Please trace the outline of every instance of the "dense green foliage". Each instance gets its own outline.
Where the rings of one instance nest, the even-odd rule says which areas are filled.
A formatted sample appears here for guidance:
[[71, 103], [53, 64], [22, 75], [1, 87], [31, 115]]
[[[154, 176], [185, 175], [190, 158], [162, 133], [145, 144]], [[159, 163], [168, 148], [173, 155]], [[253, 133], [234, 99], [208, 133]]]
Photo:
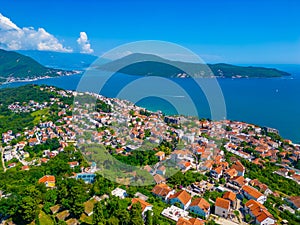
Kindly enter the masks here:
[[47, 68], [37, 62], [31, 58], [15, 52], [9, 51], [7, 51], [0, 49], [0, 77], [5, 79], [6, 78], [12, 77], [22, 79], [29, 78], [33, 78], [43, 76], [58, 76], [58, 74], [56, 74], [62, 70], [60, 70]]
[[152, 165], [153, 165], [158, 162], [158, 158], [155, 156], [155, 152], [152, 150], [143, 151], [137, 150], [133, 150], [130, 155], [126, 156], [120, 155], [114, 155], [115, 158], [120, 161], [129, 165], [137, 166]]
[[250, 66], [248, 67], [231, 65], [222, 63], [216, 64], [208, 64], [208, 65], [196, 63], [173, 61], [168, 60], [154, 55], [144, 54], [139, 54], [135, 53], [137, 54], [132, 54], [108, 63], [103, 65], [98, 69], [114, 71], [118, 71], [122, 73], [134, 75], [151, 76], [176, 77], [180, 74], [186, 74], [191, 77], [209, 77], [213, 76], [222, 77], [231, 77], [235, 76], [246, 77], [278, 77], [290, 75], [288, 73], [275, 69], [271, 68], [257, 67]]
[[96, 105], [96, 111], [101, 112], [109, 113], [113, 111], [112, 110], [111, 105], [108, 104], [103, 101], [102, 101], [98, 99], [97, 98]]
[[[59, 97], [54, 93], [45, 91], [41, 91], [39, 86], [31, 85], [22, 86], [17, 88], [12, 88], [0, 89], [0, 135], [8, 130], [12, 130], [15, 133], [22, 131], [26, 127], [31, 128], [35, 125], [34, 121], [35, 117], [30, 113], [14, 113], [8, 109], [8, 106], [13, 103], [18, 102], [22, 103], [27, 101], [27, 103], [31, 100], [40, 103], [47, 102], [51, 98]], [[50, 107], [49, 115], [43, 115], [48, 117], [48, 119], [54, 121], [58, 118], [57, 113], [63, 106], [59, 106], [55, 104]], [[65, 97], [61, 99], [65, 103], [69, 105], [73, 103], [73, 98], [67, 98]]]

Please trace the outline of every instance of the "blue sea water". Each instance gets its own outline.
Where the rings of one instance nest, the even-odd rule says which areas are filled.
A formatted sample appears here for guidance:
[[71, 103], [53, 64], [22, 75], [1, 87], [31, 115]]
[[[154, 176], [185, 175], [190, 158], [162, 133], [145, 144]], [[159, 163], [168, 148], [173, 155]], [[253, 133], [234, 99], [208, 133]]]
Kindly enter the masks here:
[[[284, 138], [288, 138], [292, 140], [296, 143], [300, 143], [300, 65], [282, 65], [281, 67], [277, 65], [276, 68], [282, 69], [292, 74], [291, 76], [275, 78], [228, 79], [218, 79], [218, 81], [223, 93], [226, 105], [227, 119], [242, 121], [255, 124], [262, 126], [269, 126], [278, 129], [280, 133]], [[199, 112], [199, 117], [208, 118], [211, 116], [207, 100], [202, 92], [192, 79], [176, 79], [170, 79], [185, 89], [192, 98]], [[76, 90], [79, 81], [80, 81], [82, 74], [38, 80], [29, 82], [18, 82], [2, 85], [1, 88], [16, 87], [30, 83], [51, 85], [70, 90]], [[129, 83], [140, 77], [121, 74], [117, 74], [107, 82], [101, 92], [102, 95], [109, 97], [116, 97], [120, 90]], [[153, 111], [160, 110], [167, 114], [173, 114], [177, 113], [175, 108], [169, 103], [162, 99], [155, 97], [147, 97], [136, 103], [136, 104]], [[183, 96], [174, 96], [174, 98], [179, 98]]]

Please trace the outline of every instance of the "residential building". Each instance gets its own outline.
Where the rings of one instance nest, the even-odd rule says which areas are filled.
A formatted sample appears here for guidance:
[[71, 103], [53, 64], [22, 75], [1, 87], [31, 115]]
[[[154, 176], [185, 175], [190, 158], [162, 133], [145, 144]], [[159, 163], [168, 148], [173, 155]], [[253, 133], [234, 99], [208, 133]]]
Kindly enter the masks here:
[[123, 198], [127, 197], [127, 195], [126, 190], [122, 189], [118, 187], [111, 192], [112, 195], [120, 198], [121, 199], [125, 199]]
[[245, 171], [245, 167], [243, 165], [240, 161], [236, 161], [235, 164], [232, 165], [231, 168], [236, 170], [238, 172], [238, 176], [244, 176]]
[[168, 185], [162, 183], [157, 185], [151, 190], [152, 194], [160, 198], [166, 202], [167, 202], [169, 196], [174, 194], [175, 192], [175, 191], [171, 189]]
[[236, 208], [237, 206], [237, 201], [236, 194], [231, 191], [228, 191], [224, 193], [223, 198], [230, 201], [231, 205], [231, 207]]
[[141, 206], [142, 212], [142, 216], [145, 217], [146, 215], [145, 213], [150, 210], [151, 211], [152, 211], [153, 205], [152, 205], [149, 203], [139, 198], [133, 198], [131, 202], [132, 202], [132, 205], [129, 207], [131, 208], [133, 204], [138, 204], [138, 202]]
[[220, 167], [217, 167], [211, 170], [210, 173], [212, 177], [216, 179], [220, 179], [223, 173], [223, 169], [222, 166], [218, 166]]
[[197, 218], [192, 218], [188, 219], [180, 217], [176, 224], [177, 225], [204, 225], [205, 223], [205, 221], [203, 220], [201, 220]]
[[293, 209], [294, 207], [294, 209], [299, 211], [300, 209], [300, 196], [293, 196], [286, 199], [286, 201], [290, 204]]
[[250, 186], [246, 185], [245, 184], [242, 188], [242, 193], [246, 198], [250, 200], [252, 199], [262, 204], [264, 204], [264, 203], [267, 199], [268, 198], [256, 189]]
[[162, 161], [165, 157], [165, 153], [162, 151], [160, 151], [155, 154], [155, 156], [159, 159], [157, 160]]
[[221, 217], [227, 218], [230, 211], [230, 201], [223, 198], [218, 197], [216, 200], [215, 205], [215, 214]]
[[170, 204], [174, 205], [176, 202], [180, 204], [180, 207], [184, 209], [185, 210], [187, 209], [191, 202], [191, 198], [190, 194], [185, 191], [186, 190], [182, 190], [170, 196], [169, 199]]
[[55, 187], [55, 176], [50, 175], [46, 175], [44, 176], [41, 178], [40, 178], [38, 182], [40, 183], [44, 183], [46, 187], [51, 187], [51, 188]]
[[245, 213], [249, 214], [252, 218], [254, 218], [256, 224], [263, 225], [272, 225], [276, 223], [275, 219], [274, 218], [270, 212], [268, 212], [268, 211], [265, 206], [264, 206], [260, 203], [252, 199], [253, 200], [249, 200], [245, 205]]
[[203, 198], [198, 198], [194, 200], [193, 200], [190, 205], [188, 210], [200, 216], [207, 218], [209, 216], [210, 212], [210, 204]]

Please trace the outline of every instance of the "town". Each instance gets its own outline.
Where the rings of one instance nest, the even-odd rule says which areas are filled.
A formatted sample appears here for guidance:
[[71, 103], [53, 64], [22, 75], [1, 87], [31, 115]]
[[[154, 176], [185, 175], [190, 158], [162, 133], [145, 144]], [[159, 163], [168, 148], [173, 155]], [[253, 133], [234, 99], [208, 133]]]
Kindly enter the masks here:
[[[7, 110], [14, 115], [29, 114], [34, 117], [33, 126], [23, 127], [21, 131], [15, 132], [11, 129], [2, 132], [1, 158], [3, 170], [1, 179], [12, 172], [20, 171], [24, 176], [35, 168], [43, 167], [45, 172], [33, 182], [44, 186], [48, 192], [58, 189], [64, 179], [84, 182], [88, 188], [94, 187], [98, 179], [108, 179], [115, 184], [106, 188], [106, 192], [86, 190], [86, 193], [96, 193], [82, 203], [82, 212], [77, 215], [73, 210], [56, 201], [48, 204], [49, 210], [42, 210], [38, 215], [39, 221], [43, 217], [49, 217], [49, 224], [105, 224], [98, 215], [100, 205], [108, 199], [116, 198], [127, 203], [126, 210], [133, 218], [135, 210], [141, 214], [139, 222], [129, 224], [175, 224], [179, 225], [222, 224], [258, 224], [263, 225], [300, 223], [300, 146], [280, 137], [276, 129], [241, 122], [225, 120], [217, 121], [181, 116], [166, 116], [161, 112], [151, 112], [125, 100], [113, 99], [90, 93], [80, 93], [47, 86], [33, 86], [38, 92], [45, 93], [53, 97], [42, 101], [30, 99], [26, 102], [15, 101], [7, 104]], [[12, 213], [8, 209], [7, 214], [3, 214], [1, 202], [13, 197], [3, 179], [0, 183], [0, 223], [5, 224], [14, 224]], [[47, 169], [47, 165], [64, 154], [68, 156], [67, 161], [69, 174], [62, 178], [50, 172], [55, 170]], [[94, 152], [96, 145], [108, 152], [114, 159], [127, 164], [132, 164], [130, 168], [118, 168], [116, 175], [108, 165], [109, 160]], [[37, 220], [35, 214], [31, 220]], [[105, 174], [115, 174], [109, 177]], [[141, 178], [144, 173], [147, 178]], [[156, 215], [156, 222], [152, 218]], [[136, 210], [137, 204], [140, 208]]]

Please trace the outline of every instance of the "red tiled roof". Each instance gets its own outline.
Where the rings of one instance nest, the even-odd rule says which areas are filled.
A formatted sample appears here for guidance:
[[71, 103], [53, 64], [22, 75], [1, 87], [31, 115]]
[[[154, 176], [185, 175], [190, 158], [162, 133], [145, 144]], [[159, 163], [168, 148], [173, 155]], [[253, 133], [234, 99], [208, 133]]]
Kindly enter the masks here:
[[190, 194], [189, 194], [184, 190], [182, 190], [178, 192], [173, 195], [170, 196], [170, 199], [177, 198], [185, 205], [191, 200], [191, 198]]
[[176, 224], [177, 225], [204, 225], [205, 223], [205, 221], [203, 220], [201, 220], [197, 218], [192, 218], [188, 220], [184, 218], [180, 217], [182, 218], [179, 218]]
[[226, 199], [230, 200], [231, 201], [235, 201], [236, 199], [236, 194], [230, 191], [228, 191], [224, 193], [223, 198]]
[[260, 203], [252, 199], [253, 200], [249, 200], [245, 205], [250, 210], [252, 214], [256, 217], [257, 221], [261, 222], [265, 220], [265, 219], [269, 217], [273, 219], [273, 217], [271, 213], [269, 213], [265, 206], [264, 206]]
[[193, 200], [190, 205], [191, 206], [197, 206], [203, 210], [205, 212], [207, 212], [210, 208], [210, 204], [203, 198], [198, 198], [194, 200]]
[[293, 196], [288, 199], [288, 200], [294, 204], [297, 208], [300, 208], [300, 196]]
[[168, 193], [172, 190], [168, 185], [164, 184], [159, 184], [157, 185], [153, 188], [151, 192], [159, 196], [166, 197]]
[[230, 201], [219, 197], [216, 199], [215, 206], [217, 207], [221, 207], [219, 208], [227, 209], [227, 211], [230, 207]]
[[244, 172], [245, 171], [245, 167], [243, 165], [240, 161], [236, 161], [234, 165], [233, 164], [231, 168], [235, 169], [239, 172]]
[[132, 204], [135, 204], [140, 203], [142, 209], [142, 213], [144, 211], [147, 206], [153, 206], [151, 204], [139, 198], [133, 198], [132, 200]]
[[247, 193], [251, 196], [255, 198], [256, 199], [257, 199], [262, 196], [264, 195], [261, 193], [256, 189], [250, 186], [246, 185], [245, 184], [242, 188], [243, 191]]
[[55, 176], [50, 175], [47, 175], [43, 176], [43, 177], [39, 179], [39, 183], [51, 182], [55, 182]]

